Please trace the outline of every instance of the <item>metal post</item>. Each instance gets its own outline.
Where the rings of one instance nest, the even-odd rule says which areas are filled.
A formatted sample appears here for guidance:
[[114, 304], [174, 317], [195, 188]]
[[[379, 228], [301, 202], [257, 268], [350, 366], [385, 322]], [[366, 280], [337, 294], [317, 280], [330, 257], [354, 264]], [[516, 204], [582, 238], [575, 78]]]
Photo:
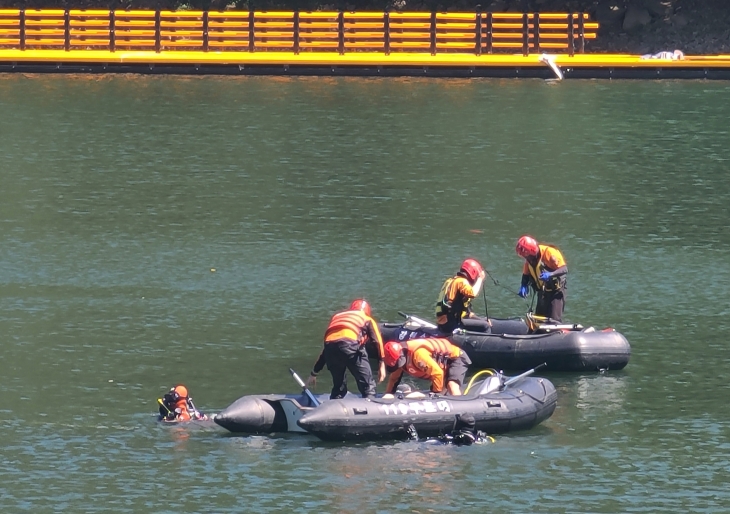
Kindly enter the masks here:
[[579, 49], [580, 53], [584, 53], [585, 49], [585, 44], [584, 21], [584, 13], [579, 11], [578, 31], [579, 29]]
[[341, 9], [338, 15], [338, 51], [340, 55], [343, 55], [345, 50], [344, 39], [344, 13]]
[[64, 12], [64, 50], [69, 52], [70, 48], [70, 14], [68, 8]]
[[475, 42], [475, 53], [478, 57], [481, 55], [482, 45], [482, 33], [481, 26], [482, 14], [478, 9], [476, 13], [475, 34], [476, 39]]
[[26, 45], [26, 23], [25, 10], [21, 8], [19, 16], [19, 25], [20, 23], [19, 32], [19, 42], [20, 50], [24, 52]]
[[299, 42], [300, 28], [300, 20], [299, 11], [298, 9], [294, 12], [293, 31], [293, 50], [295, 55], [298, 55], [300, 50]]
[[249, 52], [255, 52], [255, 40], [254, 23], [255, 19], [254, 12], [252, 8], [250, 1], [249, 4]]
[[488, 11], [487, 15], [486, 36], [487, 36], [486, 47], [487, 53], [492, 55], [493, 51], [493, 13]]
[[572, 12], [569, 12], [568, 17], [568, 49], [570, 57], [574, 56], [575, 47], [574, 42], [574, 27], [573, 23], [574, 15]]
[[539, 12], [533, 14], [534, 18], [534, 25], [533, 38], [535, 50], [536, 53], [540, 53], [540, 41], [539, 18]]
[[111, 53], [115, 52], [115, 11], [110, 9], [109, 16], [109, 47]]
[[529, 29], [528, 14], [523, 12], [523, 29], [522, 27], [523, 33], [523, 55], [526, 56], [529, 54]]
[[436, 11], [431, 11], [430, 38], [430, 47], [431, 55], [436, 55]]
[[203, 24], [202, 28], [203, 42], [203, 51], [208, 53], [209, 47], [209, 35], [208, 31], [209, 25], [209, 11], [205, 10], [203, 13]]
[[160, 33], [161, 19], [161, 13], [158, 8], [155, 12], [155, 52], [160, 54], [161, 48], [161, 37]]
[[385, 11], [384, 14], [384, 51], [385, 55], [390, 55], [390, 35], [389, 16], [389, 12]]

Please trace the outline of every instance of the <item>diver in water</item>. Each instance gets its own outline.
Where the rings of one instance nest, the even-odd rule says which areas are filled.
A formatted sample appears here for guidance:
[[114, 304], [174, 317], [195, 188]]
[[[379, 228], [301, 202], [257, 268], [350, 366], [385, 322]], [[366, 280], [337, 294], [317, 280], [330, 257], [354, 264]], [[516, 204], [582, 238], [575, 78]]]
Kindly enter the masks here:
[[[494, 439], [486, 434], [486, 433], [475, 428], [475, 419], [473, 415], [466, 413], [455, 415], [454, 425], [450, 433], [442, 434], [435, 438], [427, 438], [425, 442], [436, 444], [450, 444], [459, 446], [477, 444], [482, 444], [490, 442], [494, 442]], [[410, 440], [418, 440], [418, 434], [413, 424], [409, 426], [406, 431]]]
[[196, 409], [189, 394], [187, 388], [183, 385], [178, 385], [170, 389], [163, 397], [158, 399], [159, 409], [159, 420], [166, 422], [175, 422], [197, 420], [208, 420], [207, 416]]

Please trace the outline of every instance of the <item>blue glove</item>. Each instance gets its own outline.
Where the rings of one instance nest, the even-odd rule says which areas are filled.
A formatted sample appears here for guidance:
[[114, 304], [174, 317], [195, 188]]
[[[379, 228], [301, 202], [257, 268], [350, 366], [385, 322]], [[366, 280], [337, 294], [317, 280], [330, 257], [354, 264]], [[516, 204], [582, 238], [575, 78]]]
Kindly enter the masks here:
[[525, 285], [524, 285], [520, 287], [518, 295], [523, 298], [525, 298], [528, 294], [528, 287]]
[[545, 281], [549, 280], [552, 276], [552, 275], [550, 272], [546, 271], [542, 271], [539, 276], [539, 277], [541, 281]]

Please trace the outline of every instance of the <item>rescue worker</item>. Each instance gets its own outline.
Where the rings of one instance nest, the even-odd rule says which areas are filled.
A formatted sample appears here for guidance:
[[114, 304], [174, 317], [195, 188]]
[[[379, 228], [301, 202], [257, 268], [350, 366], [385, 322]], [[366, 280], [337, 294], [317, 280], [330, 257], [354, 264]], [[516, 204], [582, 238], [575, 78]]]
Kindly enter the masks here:
[[476, 422], [474, 416], [468, 413], [464, 413], [455, 415], [454, 427], [450, 433], [440, 435], [437, 439], [443, 444], [464, 445], [480, 444], [490, 441], [486, 433], [476, 429]]
[[174, 387], [160, 399], [158, 399], [159, 409], [159, 420], [167, 422], [173, 422], [197, 420], [208, 420], [207, 416], [196, 409], [188, 392], [187, 388], [183, 385], [178, 385]]
[[424, 338], [408, 340], [402, 343], [395, 341], [388, 342], [384, 347], [386, 369], [391, 372], [385, 393], [394, 394], [401, 380], [404, 371], [416, 378], [427, 380], [431, 381], [431, 393], [443, 393], [445, 388], [448, 394], [458, 396], [462, 394], [461, 389], [468, 367], [472, 362], [462, 349], [454, 345], [447, 338]]
[[333, 386], [330, 397], [332, 399], [342, 398], [347, 394], [346, 373], [348, 369], [355, 379], [358, 388], [363, 398], [374, 397], [376, 393], [376, 386], [370, 365], [366, 348], [366, 344], [374, 344], [379, 364], [379, 383], [385, 379], [385, 369], [383, 343], [377, 323], [371, 316], [371, 308], [368, 302], [362, 298], [353, 301], [348, 310], [337, 313], [332, 317], [324, 337], [324, 347], [307, 381], [307, 385], [316, 382], [316, 377], [326, 364], [332, 376]]
[[462, 328], [473, 331], [486, 332], [490, 330], [491, 322], [487, 319], [475, 315], [471, 310], [471, 301], [479, 295], [486, 274], [480, 263], [473, 259], [466, 259], [462, 264], [457, 274], [444, 282], [438, 297], [436, 307], [436, 318], [440, 333], [451, 334], [457, 328]]
[[[423, 442], [435, 444], [442, 444], [462, 446], [462, 445], [483, 444], [489, 442], [494, 442], [493, 438], [489, 436], [484, 432], [476, 429], [476, 423], [474, 415], [467, 413], [456, 414], [453, 427], [450, 433], [442, 434], [435, 438], [428, 438]], [[414, 440], [418, 440], [419, 436], [414, 425], [410, 424], [406, 429], [406, 433], [409, 439]]]
[[565, 260], [560, 250], [553, 246], [540, 244], [532, 237], [526, 235], [519, 238], [516, 247], [516, 254], [525, 259], [519, 296], [526, 298], [530, 285], [537, 293], [537, 304], [535, 310], [535, 314], [546, 317], [557, 322], [561, 322], [564, 310], [568, 268]]

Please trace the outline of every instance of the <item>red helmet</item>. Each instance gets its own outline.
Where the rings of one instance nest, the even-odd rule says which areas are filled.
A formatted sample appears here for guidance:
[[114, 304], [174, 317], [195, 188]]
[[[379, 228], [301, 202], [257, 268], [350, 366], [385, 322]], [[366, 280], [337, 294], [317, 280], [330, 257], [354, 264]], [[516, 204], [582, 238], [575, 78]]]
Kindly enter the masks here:
[[529, 236], [522, 236], [518, 241], [516, 245], [516, 252], [519, 256], [524, 258], [530, 256], [536, 256], [539, 252], [539, 246], [536, 240]]
[[384, 362], [387, 367], [395, 367], [398, 361], [402, 356], [403, 347], [399, 342], [393, 341], [387, 342], [384, 347]]
[[183, 385], [178, 385], [173, 388], [173, 392], [177, 394], [178, 398], [184, 399], [188, 397], [188, 392], [187, 388]]
[[366, 300], [362, 299], [357, 299], [352, 302], [350, 306], [350, 310], [354, 310], [363, 311], [367, 316], [371, 316], [371, 308], [369, 304]]
[[479, 277], [479, 276], [483, 271], [481, 264], [477, 261], [473, 259], [466, 259], [462, 264], [460, 269], [460, 273], [464, 274], [467, 279], [473, 284]]

